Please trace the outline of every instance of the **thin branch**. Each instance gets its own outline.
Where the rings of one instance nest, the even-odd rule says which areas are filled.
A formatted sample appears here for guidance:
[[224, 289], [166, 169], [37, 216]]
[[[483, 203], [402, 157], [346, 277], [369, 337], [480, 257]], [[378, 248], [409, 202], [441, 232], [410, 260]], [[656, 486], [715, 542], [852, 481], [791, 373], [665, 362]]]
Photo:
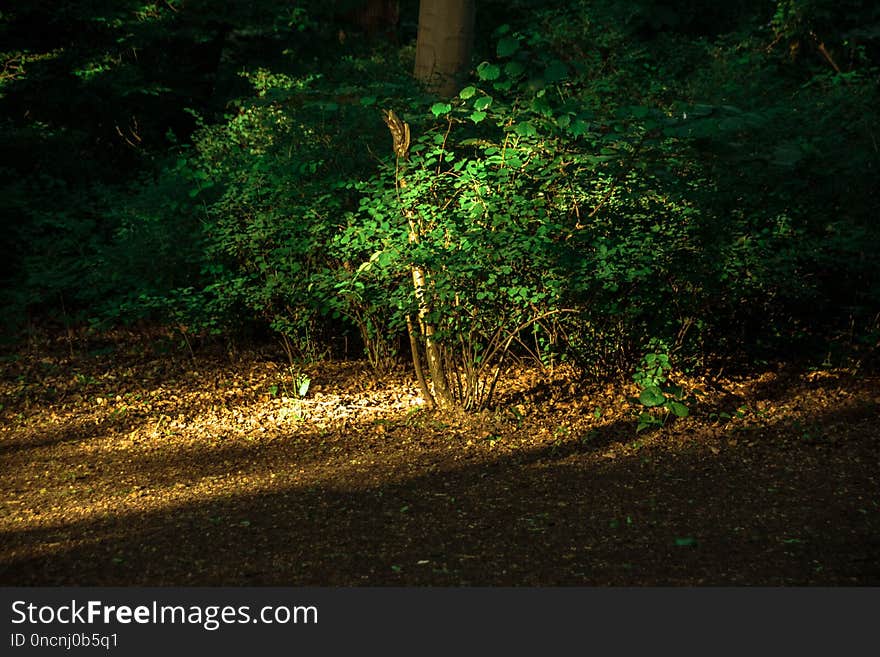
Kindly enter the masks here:
[[441, 168], [446, 148], [447, 141], [451, 131], [452, 123], [452, 119], [448, 117], [447, 122], [447, 128], [442, 141], [440, 155], [438, 161], [436, 173], [439, 176], [441, 172]]
[[553, 315], [564, 313], [576, 313], [575, 309], [555, 309], [540, 314], [522, 322], [512, 330], [507, 332], [508, 336], [505, 342], [499, 342], [490, 350], [485, 358], [486, 363], [490, 362], [501, 349], [502, 354], [507, 351], [520, 332], [531, 325]]
[[842, 71], [833, 58], [822, 41], [818, 37], [814, 32], [809, 32], [818, 50], [837, 73], [841, 75]]

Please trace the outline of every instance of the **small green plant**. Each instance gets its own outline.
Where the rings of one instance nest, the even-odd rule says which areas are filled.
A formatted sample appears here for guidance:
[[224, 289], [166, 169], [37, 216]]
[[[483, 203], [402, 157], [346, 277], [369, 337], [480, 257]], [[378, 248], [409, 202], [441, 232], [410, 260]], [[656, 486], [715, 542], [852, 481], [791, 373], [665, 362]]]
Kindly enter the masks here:
[[[725, 423], [735, 420], [740, 420], [745, 418], [749, 411], [746, 405], [742, 405], [732, 412], [720, 411], [722, 412], [714, 412], [709, 414], [709, 420], [714, 422]], [[763, 415], [759, 411], [758, 415]]]
[[295, 366], [291, 366], [288, 370], [288, 377], [280, 384], [273, 384], [267, 387], [269, 394], [273, 397], [277, 397], [280, 395], [294, 397], [298, 399], [302, 399], [306, 397], [310, 388], [311, 378]]
[[671, 415], [681, 418], [687, 417], [689, 412], [684, 391], [681, 386], [673, 385], [668, 378], [668, 374], [672, 367], [669, 354], [664, 351], [657, 350], [646, 354], [633, 378], [641, 389], [639, 396], [633, 400], [645, 409], [639, 415], [636, 431], [639, 432], [647, 428], [663, 426]]
[[96, 379], [90, 375], [79, 373], [75, 373], [75, 381], [77, 386], [84, 387], [99, 383], [97, 379]]
[[305, 398], [310, 388], [311, 380], [309, 376], [302, 372], [292, 372], [292, 380], [295, 394], [300, 399]]

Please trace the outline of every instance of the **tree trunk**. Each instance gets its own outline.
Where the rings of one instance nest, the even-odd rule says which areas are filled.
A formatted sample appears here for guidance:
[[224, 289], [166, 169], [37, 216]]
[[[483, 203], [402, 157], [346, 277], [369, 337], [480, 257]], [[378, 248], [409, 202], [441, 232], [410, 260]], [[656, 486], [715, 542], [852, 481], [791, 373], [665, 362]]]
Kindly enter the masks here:
[[419, 80], [425, 83], [432, 92], [445, 96], [453, 96], [457, 91], [461, 76], [466, 70], [469, 64], [474, 34], [474, 22], [475, 0], [421, 0], [420, 4], [418, 34], [414, 76]]
[[428, 385], [421, 363], [421, 358], [418, 337], [411, 317], [407, 314], [406, 321], [414, 368], [418, 384], [428, 407], [433, 410], [436, 406], [436, 403]]
[[[434, 386], [433, 397], [434, 403], [441, 408], [447, 409], [455, 406], [455, 400], [450, 389], [441, 346], [435, 339], [435, 328], [429, 317], [432, 310], [427, 297], [425, 272], [419, 267], [414, 265], [411, 270], [415, 294], [419, 309], [419, 324], [425, 344], [425, 353], [431, 378]], [[416, 242], [419, 238], [414, 222], [410, 222], [411, 229], [410, 240]]]
[[[411, 270], [414, 292], [418, 306], [418, 318], [420, 334], [424, 342], [426, 360], [434, 388], [433, 393], [429, 390], [422, 366], [419, 345], [411, 318], [407, 317], [407, 324], [416, 376], [430, 407], [452, 408], [456, 403], [450, 390], [441, 347], [435, 339], [435, 328], [431, 321], [431, 309], [426, 272], [420, 267], [413, 263]], [[398, 190], [406, 186], [401, 171], [401, 163], [407, 159], [410, 145], [410, 126], [398, 117], [393, 110], [383, 110], [383, 118], [392, 136], [393, 148], [396, 158], [395, 184]], [[418, 243], [420, 239], [419, 223], [415, 215], [415, 211], [409, 208], [402, 208], [409, 225], [409, 242]]]

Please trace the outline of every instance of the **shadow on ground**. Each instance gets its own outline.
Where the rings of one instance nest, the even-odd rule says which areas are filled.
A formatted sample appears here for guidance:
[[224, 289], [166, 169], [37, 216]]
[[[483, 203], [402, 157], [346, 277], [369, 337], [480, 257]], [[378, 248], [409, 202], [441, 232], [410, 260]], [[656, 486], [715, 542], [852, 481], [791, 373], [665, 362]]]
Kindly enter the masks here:
[[[345, 470], [329, 463], [349, 456], [328, 451], [322, 463], [309, 462], [295, 445], [320, 440], [317, 434], [250, 448], [236, 446], [206, 448], [207, 460], [183, 451], [159, 453], [136, 466], [155, 485], [180, 486], [231, 467], [252, 475], [270, 469], [278, 475], [316, 467], [321, 475], [300, 479], [279, 475], [272, 486], [259, 490], [226, 486], [209, 499], [47, 525], [5, 531], [0, 584], [11, 585], [699, 585], [880, 585], [880, 502], [876, 477], [878, 461], [877, 405], [813, 416], [814, 426], [845, 422], [851, 428], [835, 441], [809, 442], [792, 435], [789, 425], [769, 426], [710, 450], [697, 439], [674, 448], [656, 446], [605, 457], [605, 448], [626, 432], [620, 423], [607, 425], [586, 442], [579, 437], [554, 445], [457, 460], [435, 443], [407, 447], [408, 468], [394, 470], [380, 460], [372, 473], [368, 464]], [[367, 427], [352, 428], [355, 461], [382, 447], [358, 434]]]

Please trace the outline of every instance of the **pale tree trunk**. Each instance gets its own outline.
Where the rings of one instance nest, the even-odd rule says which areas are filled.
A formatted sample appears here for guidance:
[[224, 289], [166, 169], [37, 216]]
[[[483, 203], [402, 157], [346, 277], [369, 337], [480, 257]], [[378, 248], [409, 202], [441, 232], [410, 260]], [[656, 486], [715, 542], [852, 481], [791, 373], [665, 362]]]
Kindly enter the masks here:
[[[442, 408], [452, 408], [455, 403], [449, 384], [441, 346], [435, 339], [435, 328], [429, 317], [432, 309], [427, 295], [425, 271], [420, 267], [414, 265], [411, 272], [417, 301], [419, 309], [419, 324], [425, 344], [425, 354], [434, 388], [432, 402]], [[410, 240], [417, 242], [419, 238], [417, 226], [411, 221]], [[418, 378], [421, 367], [419, 362], [416, 371]], [[423, 372], [420, 377], [425, 378]]]
[[[425, 355], [434, 390], [429, 389], [421, 363], [421, 351], [417, 334], [411, 318], [407, 316], [407, 324], [415, 372], [424, 396], [430, 407], [452, 408], [455, 403], [449, 384], [444, 362], [442, 346], [435, 340], [435, 328], [431, 319], [431, 306], [426, 271], [413, 263], [411, 270], [414, 292], [418, 307], [418, 326], [420, 335], [424, 342]], [[391, 133], [393, 141], [393, 150], [396, 156], [395, 184], [399, 192], [406, 184], [400, 165], [407, 159], [410, 145], [410, 126], [398, 117], [393, 110], [383, 110], [383, 118]], [[421, 239], [419, 220], [412, 208], [402, 208], [409, 225], [409, 242], [418, 243]]]
[[452, 96], [457, 92], [461, 74], [467, 70], [470, 59], [474, 35], [474, 22], [475, 0], [421, 0], [420, 4], [418, 33], [414, 75], [419, 80], [425, 83], [432, 92], [445, 96]]

